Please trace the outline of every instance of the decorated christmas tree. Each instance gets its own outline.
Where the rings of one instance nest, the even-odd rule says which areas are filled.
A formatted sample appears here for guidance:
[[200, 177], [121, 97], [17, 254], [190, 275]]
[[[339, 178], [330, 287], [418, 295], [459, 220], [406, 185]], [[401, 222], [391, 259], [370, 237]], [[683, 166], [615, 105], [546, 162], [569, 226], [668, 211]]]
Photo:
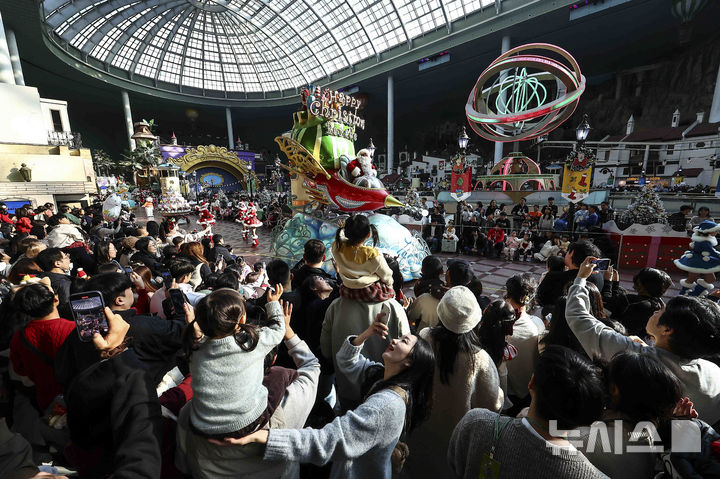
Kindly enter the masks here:
[[619, 216], [618, 226], [623, 229], [627, 228], [635, 224], [647, 225], [659, 223], [662, 224], [667, 224], [667, 214], [665, 210], [664, 205], [658, 194], [654, 191], [650, 185], [646, 185], [623, 213]]

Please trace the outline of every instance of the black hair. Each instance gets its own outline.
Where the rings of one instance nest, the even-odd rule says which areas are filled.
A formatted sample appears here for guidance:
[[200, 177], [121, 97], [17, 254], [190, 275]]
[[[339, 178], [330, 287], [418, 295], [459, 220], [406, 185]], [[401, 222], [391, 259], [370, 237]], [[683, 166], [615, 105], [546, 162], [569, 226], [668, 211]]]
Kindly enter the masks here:
[[238, 291], [240, 284], [238, 276], [232, 272], [224, 272], [218, 276], [215, 280], [214, 288], [217, 289], [224, 288], [228, 288], [233, 290]]
[[394, 386], [400, 387], [406, 391], [406, 409], [405, 424], [406, 430], [409, 434], [430, 415], [432, 404], [432, 393], [435, 364], [435, 356], [432, 348], [427, 341], [416, 335], [417, 342], [408, 356], [411, 364], [401, 372], [387, 379], [383, 379], [384, 366], [376, 365], [367, 371], [366, 378], [361, 389], [367, 392], [362, 397], [366, 398], [383, 389]]
[[[240, 318], [246, 313], [244, 300], [239, 292], [225, 287], [214, 291], [201, 299], [195, 307], [195, 321], [207, 338], [220, 338], [232, 335], [240, 348], [245, 351], [251, 351], [255, 349], [259, 340], [258, 327], [252, 324], [240, 323]], [[192, 353], [197, 347], [194, 328], [191, 322], [183, 333], [183, 346], [186, 356], [190, 357]], [[235, 332], [238, 327], [239, 331]]]
[[506, 344], [506, 336], [512, 335], [513, 331], [513, 326], [517, 318], [514, 310], [511, 304], [504, 300], [495, 300], [485, 309], [477, 332], [481, 346], [486, 351], [497, 366], [501, 365], [504, 355], [504, 351]]
[[396, 294], [396, 298], [400, 293], [404, 285], [404, 279], [400, 267], [399, 263], [396, 258], [386, 254], [383, 255], [389, 268], [392, 272], [393, 284], [393, 289]]
[[564, 271], [565, 265], [564, 258], [558, 255], [550, 255], [546, 261], [546, 265], [549, 271], [560, 272]]
[[109, 254], [110, 242], [106, 240], [102, 240], [97, 242], [96, 241], [93, 251], [95, 259], [98, 264], [104, 264], [109, 263], [112, 259]]
[[693, 210], [692, 206], [688, 205], [682, 205], [680, 208], [680, 210], [681, 212], [687, 210], [693, 211], [691, 210]]
[[709, 300], [685, 296], [677, 296], [667, 303], [665, 310], [658, 320], [658, 325], [672, 328], [673, 331], [669, 338], [669, 346], [672, 353], [684, 359], [695, 359], [720, 353], [720, 307]]
[[168, 264], [168, 269], [173, 279], [178, 281], [184, 276], [193, 274], [195, 267], [189, 259], [183, 258], [175, 258]]
[[699, 215], [699, 213], [704, 210], [705, 211], [709, 214], [708, 215], [710, 214], [710, 210], [709, 208], [705, 206], [704, 206], [699, 207], [697, 211]]
[[679, 380], [667, 366], [651, 355], [630, 351], [616, 354], [606, 368], [606, 379], [609, 390], [610, 385], [617, 387], [619, 394], [618, 400], [611, 405], [612, 409], [620, 412], [636, 423], [642, 421], [651, 421], [657, 424], [662, 420], [669, 417], [678, 401], [682, 398], [683, 388]]
[[53, 311], [54, 305], [55, 294], [51, 291], [43, 284], [30, 284], [19, 289], [14, 295], [12, 301], [13, 307], [33, 319], [47, 316]]
[[291, 271], [289, 265], [285, 261], [278, 259], [271, 261], [267, 264], [267, 270], [268, 280], [271, 285], [281, 284], [284, 285], [288, 283], [290, 279]]
[[534, 277], [529, 273], [513, 275], [506, 282], [507, 297], [519, 305], [529, 307], [533, 300], [537, 289], [537, 283]]
[[321, 240], [315, 239], [310, 239], [305, 243], [304, 248], [304, 258], [306, 262], [310, 264], [314, 264], [318, 263], [322, 261], [325, 254], [326, 249], [324, 244]]
[[567, 254], [572, 253], [572, 262], [575, 266], [580, 267], [587, 257], [600, 257], [601, 255], [600, 250], [592, 243], [588, 241], [582, 240], [571, 243], [568, 247]]
[[377, 230], [375, 225], [370, 224], [367, 216], [360, 214], [352, 215], [346, 220], [345, 225], [337, 230], [335, 240], [338, 246], [342, 244], [341, 233], [345, 234], [347, 244], [353, 246], [361, 245], [369, 235], [372, 237], [373, 242], [373, 246], [377, 245], [379, 239]]
[[423, 278], [436, 278], [443, 274], [443, 269], [444, 269], [442, 261], [438, 257], [433, 255], [429, 255], [424, 258], [422, 262], [421, 270], [421, 274]]
[[132, 289], [132, 283], [130, 279], [126, 274], [110, 272], [95, 275], [85, 282], [83, 291], [99, 291], [102, 295], [106, 306], [111, 307], [114, 303], [116, 298], [122, 295], [128, 289]]
[[253, 265], [253, 271], [256, 272], [260, 272], [264, 267], [264, 263], [262, 262], [255, 262]]
[[586, 288], [588, 291], [589, 300], [590, 304], [590, 311], [593, 316], [597, 319], [601, 320], [606, 319], [607, 315], [606, 315], [603, 302], [601, 293], [595, 284], [588, 281], [586, 284]]
[[567, 297], [562, 296], [556, 300], [552, 313], [552, 316], [549, 325], [547, 334], [541, 339], [541, 343], [546, 346], [551, 345], [556, 345], [569, 348], [582, 355], [587, 356], [582, 346], [568, 325], [565, 313]]
[[433, 347], [436, 359], [436, 366], [438, 369], [441, 383], [447, 385], [454, 371], [454, 367], [459, 353], [465, 353], [468, 357], [463, 359], [464, 362], [468, 359], [471, 365], [471, 370], [475, 370], [475, 362], [474, 355], [480, 348], [480, 342], [475, 332], [472, 330], [462, 334], [458, 334], [448, 330], [440, 321], [437, 326], [430, 328], [430, 335], [433, 339]]
[[62, 214], [55, 214], [47, 219], [47, 223], [49, 226], [53, 226], [53, 227], [58, 225], [61, 219], [65, 218], [66, 217]]
[[96, 273], [98, 274], [105, 273], [122, 273], [124, 272], [121, 266], [116, 261], [111, 261], [111, 262], [98, 265]]
[[148, 245], [149, 247], [150, 242], [156, 242], [155, 238], [151, 236], [147, 236], [139, 238], [135, 244], [135, 248], [137, 251], [141, 251], [150, 254], [148, 250]]
[[223, 235], [219, 234], [214, 234], [212, 237], [212, 242], [213, 244], [217, 244], [221, 241], [223, 240]]
[[636, 285], [641, 286], [648, 295], [653, 298], [661, 298], [673, 283], [672, 279], [670, 277], [666, 272], [653, 268], [645, 267], [633, 276], [633, 283]]
[[550, 345], [540, 355], [537, 361], [533, 377], [535, 395], [533, 400], [537, 412], [545, 420], [556, 420], [558, 429], [572, 429], [591, 424], [602, 415], [604, 403], [604, 386], [601, 371], [587, 359], [566, 347]]
[[145, 227], [146, 231], [147, 231], [149, 236], [153, 239], [158, 238], [160, 233], [160, 227], [158, 223], [154, 221], [148, 221]]
[[39, 253], [35, 259], [35, 261], [40, 268], [45, 272], [49, 272], [55, 267], [55, 263], [63, 260], [64, 256], [63, 251], [59, 248], [47, 248]]

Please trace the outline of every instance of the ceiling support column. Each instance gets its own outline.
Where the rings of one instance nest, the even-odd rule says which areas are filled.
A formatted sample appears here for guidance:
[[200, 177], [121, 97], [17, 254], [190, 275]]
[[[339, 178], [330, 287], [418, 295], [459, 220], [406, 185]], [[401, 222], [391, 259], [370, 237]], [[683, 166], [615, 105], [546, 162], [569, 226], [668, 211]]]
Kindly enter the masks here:
[[707, 121], [710, 123], [720, 122], [720, 66], [718, 69], [718, 73], [714, 90], [714, 93], [709, 116]]
[[3, 23], [1, 13], [0, 15], [0, 83], [15, 84], [15, 76], [14, 76], [10, 53]]
[[231, 111], [229, 107], [225, 107], [226, 117], [227, 129], [229, 149], [233, 151], [235, 147], [234, 142], [234, 138], [232, 122]]
[[128, 93], [124, 90], [121, 91], [126, 128], [128, 137], [129, 147], [131, 151], [135, 151], [136, 145], [135, 140], [132, 139], [134, 132], [132, 116]]
[[13, 71], [15, 82], [18, 85], [25, 86], [24, 76], [22, 70], [16, 37], [13, 30], [6, 30], [6, 36], [10, 55], [10, 59]]
[[392, 73], [387, 77], [387, 174], [391, 174], [393, 170], [394, 142], [394, 86]]
[[[503, 142], [495, 142], [494, 156], [493, 165], [498, 163], [502, 160], [503, 156]], [[510, 48], [511, 41], [510, 36], [506, 35], [502, 37], [501, 50], [501, 54], [507, 52]], [[509, 70], [503, 70], [500, 74], [500, 87], [502, 87], [502, 82], [507, 76]], [[504, 91], [501, 95], [501, 103], [504, 109], [505, 107], [505, 103], [506, 95]]]

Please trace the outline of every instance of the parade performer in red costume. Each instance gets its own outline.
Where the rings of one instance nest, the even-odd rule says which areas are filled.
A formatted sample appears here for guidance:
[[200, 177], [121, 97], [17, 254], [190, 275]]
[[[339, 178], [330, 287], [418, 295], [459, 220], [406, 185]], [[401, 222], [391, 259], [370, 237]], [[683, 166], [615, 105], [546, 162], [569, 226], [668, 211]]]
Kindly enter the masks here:
[[239, 223], [242, 227], [242, 232], [243, 238], [246, 242], [248, 238], [248, 230], [245, 225], [245, 221], [247, 216], [247, 212], [248, 210], [246, 201], [240, 201], [238, 207], [238, 215], [235, 222]]
[[202, 226], [205, 230], [206, 234], [211, 235], [212, 233], [212, 227], [215, 223], [214, 215], [208, 210], [209, 206], [207, 202], [202, 202], [199, 207], [200, 217], [197, 221], [198, 225]]
[[264, 224], [257, 218], [257, 210], [255, 204], [251, 202], [248, 206], [247, 214], [244, 223], [245, 227], [249, 229], [253, 243], [253, 248], [258, 247], [258, 237], [256, 233], [256, 229]]

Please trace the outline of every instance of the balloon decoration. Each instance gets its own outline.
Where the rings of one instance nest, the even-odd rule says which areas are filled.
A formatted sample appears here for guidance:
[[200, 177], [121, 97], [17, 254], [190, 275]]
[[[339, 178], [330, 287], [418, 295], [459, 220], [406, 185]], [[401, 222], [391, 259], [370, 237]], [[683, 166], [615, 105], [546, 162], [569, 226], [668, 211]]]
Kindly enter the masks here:
[[[474, 132], [488, 140], [498, 142], [508, 142], [532, 139], [546, 134], [556, 128], [572, 115], [585, 88], [586, 82], [575, 59], [565, 50], [555, 45], [540, 43], [533, 43], [514, 48], [503, 54], [490, 64], [480, 76], [469, 96], [466, 106], [466, 115]], [[540, 50], [547, 54], [552, 54], [560, 59], [524, 53], [529, 50]]]
[[122, 199], [116, 194], [114, 193], [107, 197], [103, 204], [103, 216], [105, 220], [111, 222], [115, 221], [119, 218], [121, 211], [121, 207]]

